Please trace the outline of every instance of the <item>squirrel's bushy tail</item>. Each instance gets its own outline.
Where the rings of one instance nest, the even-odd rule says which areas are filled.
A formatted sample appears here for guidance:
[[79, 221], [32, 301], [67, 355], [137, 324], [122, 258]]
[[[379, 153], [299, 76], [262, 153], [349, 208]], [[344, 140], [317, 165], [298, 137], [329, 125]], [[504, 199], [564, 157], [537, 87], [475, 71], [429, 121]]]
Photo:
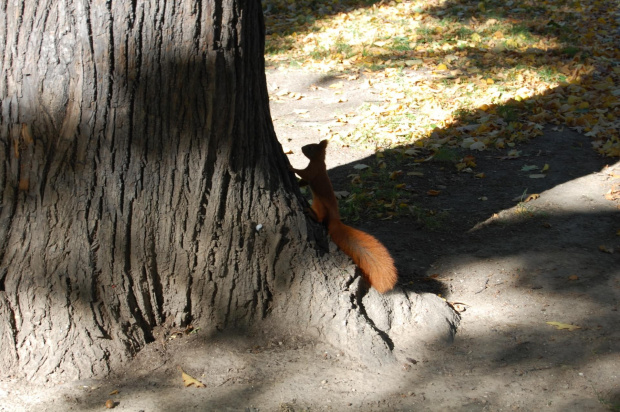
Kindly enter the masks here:
[[383, 293], [392, 289], [396, 283], [397, 279], [397, 272], [392, 257], [384, 246], [374, 237], [364, 232], [343, 224], [340, 220], [334, 220], [328, 226], [328, 230], [331, 238], [341, 250], [351, 257], [354, 262], [361, 270], [367, 280], [378, 292]]

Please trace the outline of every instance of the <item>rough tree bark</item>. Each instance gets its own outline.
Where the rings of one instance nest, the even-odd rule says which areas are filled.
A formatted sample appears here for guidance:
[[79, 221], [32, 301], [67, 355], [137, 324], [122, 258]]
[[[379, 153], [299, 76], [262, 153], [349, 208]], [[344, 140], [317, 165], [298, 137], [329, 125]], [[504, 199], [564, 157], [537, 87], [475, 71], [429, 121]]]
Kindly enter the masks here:
[[152, 339], [156, 326], [193, 324], [210, 333], [227, 327], [250, 328], [260, 324], [312, 332], [372, 365], [393, 361], [395, 351], [424, 341], [422, 334], [450, 338], [458, 320], [439, 299], [398, 292], [383, 298], [362, 286], [348, 259], [333, 249], [325, 254], [325, 233], [303, 216], [299, 193], [271, 125], [262, 54], [264, 34], [259, 0], [110, 1], [106, 0], [0, 0], [0, 366], [3, 373], [39, 381], [82, 378], [106, 373], [125, 362]]

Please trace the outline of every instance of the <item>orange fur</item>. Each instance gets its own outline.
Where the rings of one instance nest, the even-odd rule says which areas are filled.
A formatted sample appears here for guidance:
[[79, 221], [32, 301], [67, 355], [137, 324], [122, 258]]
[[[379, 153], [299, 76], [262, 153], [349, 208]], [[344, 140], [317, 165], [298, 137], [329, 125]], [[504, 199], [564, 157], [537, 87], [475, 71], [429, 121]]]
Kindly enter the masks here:
[[324, 140], [319, 143], [307, 145], [302, 148], [303, 153], [310, 161], [305, 169], [290, 168], [309, 184], [313, 194], [313, 201], [310, 213], [315, 220], [326, 223], [331, 238], [341, 250], [351, 257], [354, 262], [360, 269], [371, 286], [381, 293], [391, 290], [397, 282], [397, 274], [392, 257], [384, 246], [375, 238], [369, 234], [346, 225], [342, 223], [339, 214], [338, 203], [326, 170], [325, 155], [328, 141]]

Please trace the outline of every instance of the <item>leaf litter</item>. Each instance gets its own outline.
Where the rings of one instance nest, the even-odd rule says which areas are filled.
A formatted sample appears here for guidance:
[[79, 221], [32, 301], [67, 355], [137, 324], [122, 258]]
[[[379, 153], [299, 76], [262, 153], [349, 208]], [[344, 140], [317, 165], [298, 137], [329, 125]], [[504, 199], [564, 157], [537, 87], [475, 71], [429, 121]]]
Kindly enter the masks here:
[[364, 83], [378, 99], [338, 118], [355, 126], [343, 134], [329, 128], [324, 133], [348, 143], [378, 147], [404, 147], [437, 151], [444, 147], [461, 147], [476, 151], [511, 149], [518, 143], [541, 135], [545, 124], [571, 128], [589, 137], [595, 150], [604, 156], [620, 157], [620, 34], [617, 1], [585, 0], [576, 2], [546, 1], [434, 1], [408, 0], [387, 2], [265, 0], [263, 4], [266, 24], [266, 61], [268, 66], [295, 67], [310, 71], [330, 73], [342, 76], [330, 89], [340, 92], [343, 82], [363, 76]]

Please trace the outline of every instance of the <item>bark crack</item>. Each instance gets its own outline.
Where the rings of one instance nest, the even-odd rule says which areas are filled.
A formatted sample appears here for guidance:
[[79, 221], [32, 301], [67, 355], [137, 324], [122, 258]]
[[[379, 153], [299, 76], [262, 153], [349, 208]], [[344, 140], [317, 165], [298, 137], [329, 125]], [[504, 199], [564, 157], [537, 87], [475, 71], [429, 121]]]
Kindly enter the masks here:
[[[82, 2], [84, 3], [79, 5], [85, 7], [84, 13], [86, 17], [85, 22], [87, 34], [88, 49], [91, 58], [94, 62], [95, 51], [94, 46], [94, 39], [92, 22], [91, 13], [90, 2]], [[93, 85], [93, 96], [92, 101], [95, 107], [95, 112], [96, 112], [98, 100], [98, 83], [97, 66], [96, 64], [92, 64], [93, 75], [92, 79]]]
[[[114, 38], [114, 24], [111, 7], [112, 7], [112, 1], [106, 1], [106, 5], [108, 13], [108, 31], [109, 41], [107, 50], [109, 54], [108, 69], [107, 75], [108, 83], [106, 99], [106, 103], [105, 105], [108, 111], [110, 110], [112, 100], [114, 84], [114, 74], [115, 52], [114, 47], [115, 43]], [[107, 115], [105, 119], [105, 124], [110, 124], [107, 120]]]
[[195, 7], [196, 18], [196, 22], [194, 28], [194, 34], [193, 38], [196, 51], [200, 52], [200, 42], [202, 35], [202, 0], [196, 0]]
[[[353, 310], [357, 309], [359, 313], [367, 323], [378, 335], [386, 344], [391, 352], [395, 346], [393, 341], [387, 332], [380, 329], [375, 323], [373, 319], [369, 316], [363, 303], [363, 298], [369, 291], [369, 287], [360, 283], [356, 293], [351, 293], [351, 302], [353, 306]], [[356, 268], [356, 272], [360, 269]], [[357, 274], [358, 277], [362, 275]]]

